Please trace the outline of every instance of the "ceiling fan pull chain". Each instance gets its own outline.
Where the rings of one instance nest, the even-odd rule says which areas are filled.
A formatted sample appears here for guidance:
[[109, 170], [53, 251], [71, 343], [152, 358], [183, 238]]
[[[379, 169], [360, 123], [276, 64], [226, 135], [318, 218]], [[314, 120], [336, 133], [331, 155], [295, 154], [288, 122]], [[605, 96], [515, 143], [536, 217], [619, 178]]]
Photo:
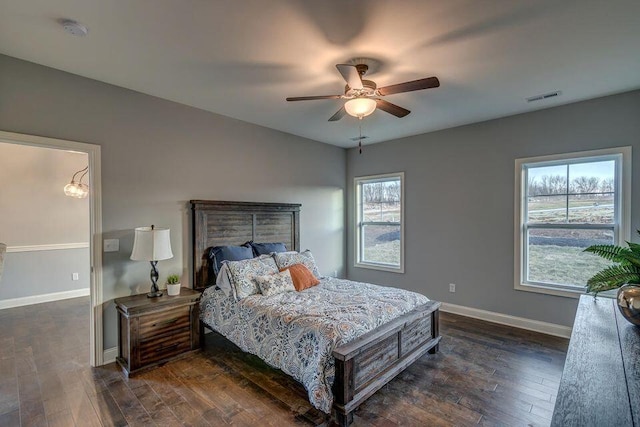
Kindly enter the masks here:
[[361, 125], [363, 117], [360, 117], [359, 120], [359, 146], [358, 144], [359, 150], [359, 154], [362, 154], [362, 127]]

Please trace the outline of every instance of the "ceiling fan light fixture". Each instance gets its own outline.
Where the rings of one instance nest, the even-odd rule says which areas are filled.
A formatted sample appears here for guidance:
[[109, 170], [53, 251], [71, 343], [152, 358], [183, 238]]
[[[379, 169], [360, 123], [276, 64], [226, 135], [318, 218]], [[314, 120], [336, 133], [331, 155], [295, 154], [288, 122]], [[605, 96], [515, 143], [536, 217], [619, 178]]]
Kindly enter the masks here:
[[348, 100], [344, 105], [346, 112], [350, 115], [354, 117], [361, 118], [365, 117], [371, 114], [375, 111], [377, 105], [375, 100], [370, 98], [361, 97]]

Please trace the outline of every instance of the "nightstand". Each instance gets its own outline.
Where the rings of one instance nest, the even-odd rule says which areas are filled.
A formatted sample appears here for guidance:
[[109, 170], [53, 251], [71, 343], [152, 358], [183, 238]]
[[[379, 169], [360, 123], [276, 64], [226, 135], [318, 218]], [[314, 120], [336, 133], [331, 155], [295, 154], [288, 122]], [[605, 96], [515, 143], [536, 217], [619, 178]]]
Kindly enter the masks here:
[[133, 375], [141, 371], [185, 355], [200, 349], [199, 306], [199, 300], [201, 293], [187, 288], [182, 288], [179, 296], [164, 296], [153, 298], [149, 298], [144, 294], [115, 299], [116, 308], [118, 312], [119, 346], [119, 356], [116, 360], [127, 376]]

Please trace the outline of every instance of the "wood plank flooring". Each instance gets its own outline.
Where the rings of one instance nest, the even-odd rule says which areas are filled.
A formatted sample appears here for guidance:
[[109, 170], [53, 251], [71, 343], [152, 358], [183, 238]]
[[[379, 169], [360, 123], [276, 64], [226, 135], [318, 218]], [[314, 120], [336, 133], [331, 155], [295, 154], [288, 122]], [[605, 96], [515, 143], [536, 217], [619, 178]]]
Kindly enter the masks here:
[[[281, 372], [270, 367], [255, 357], [244, 353], [217, 334], [207, 334], [204, 351], [170, 363], [127, 380], [113, 364], [98, 368], [89, 367], [89, 300], [87, 297], [10, 309], [0, 310], [0, 426], [217, 426], [222, 425], [253, 426], [298, 426], [331, 425], [329, 417], [311, 407], [302, 386]], [[549, 425], [568, 345], [567, 340], [453, 315], [442, 313], [440, 353], [423, 357], [374, 395], [356, 411], [354, 426], [492, 426]]]

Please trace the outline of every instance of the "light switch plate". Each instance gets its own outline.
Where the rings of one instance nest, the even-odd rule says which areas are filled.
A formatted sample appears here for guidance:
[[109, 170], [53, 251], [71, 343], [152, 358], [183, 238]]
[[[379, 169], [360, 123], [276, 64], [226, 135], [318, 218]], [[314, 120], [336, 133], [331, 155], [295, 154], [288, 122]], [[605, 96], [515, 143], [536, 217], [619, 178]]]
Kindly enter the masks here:
[[103, 250], [105, 253], [108, 252], [117, 252], [119, 249], [119, 239], [105, 239], [103, 242]]

